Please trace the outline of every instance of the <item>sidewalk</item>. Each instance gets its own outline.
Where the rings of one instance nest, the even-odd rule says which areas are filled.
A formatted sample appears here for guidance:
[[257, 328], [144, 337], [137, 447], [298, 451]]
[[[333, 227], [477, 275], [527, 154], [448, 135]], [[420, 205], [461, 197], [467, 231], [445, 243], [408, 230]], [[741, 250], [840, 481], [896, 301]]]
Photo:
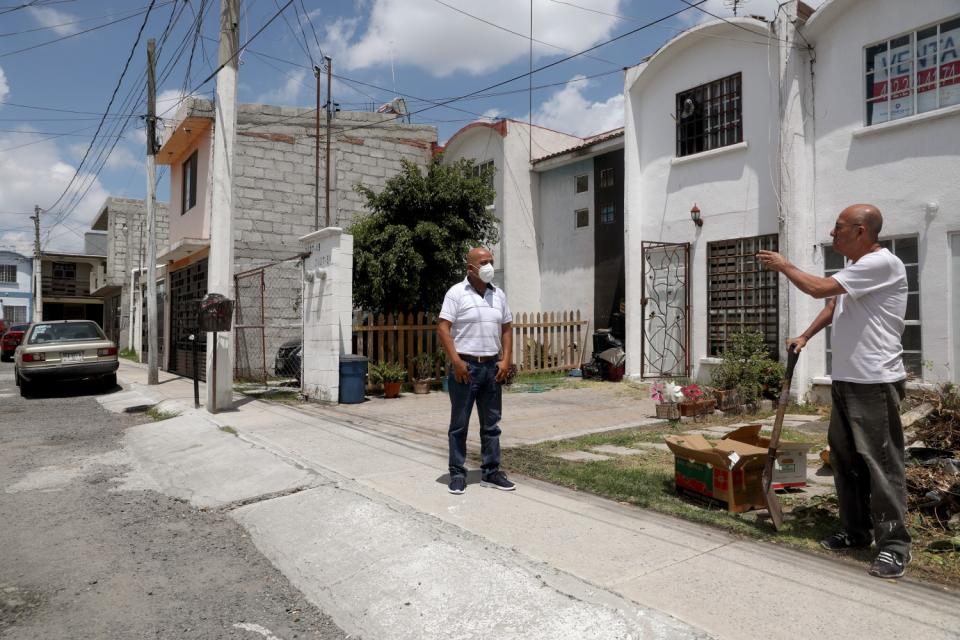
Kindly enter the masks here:
[[[445, 489], [446, 452], [431, 429], [411, 438], [423, 424], [405, 424], [399, 415], [357, 415], [352, 408], [311, 406], [307, 411], [242, 398], [235, 410], [214, 415], [193, 411], [192, 382], [161, 373], [161, 385], [146, 387], [146, 367], [123, 362], [119, 373], [126, 390], [100, 399], [111, 410], [169, 399], [187, 409], [179, 418], [130, 429], [125, 444], [135, 458], [139, 475], [151, 477], [159, 488], [199, 505], [227, 508], [248, 530], [257, 546], [307, 595], [348, 631], [367, 638], [487, 637], [492, 638], [686, 638], [706, 636], [737, 638], [960, 638], [960, 597], [907, 579], [889, 583], [866, 575], [862, 567], [733, 537], [718, 531], [517, 476], [518, 491], [506, 494], [470, 484], [464, 496], [451, 496]], [[539, 394], [544, 413], [558, 409], [547, 394]], [[398, 424], [385, 429], [377, 420]]]

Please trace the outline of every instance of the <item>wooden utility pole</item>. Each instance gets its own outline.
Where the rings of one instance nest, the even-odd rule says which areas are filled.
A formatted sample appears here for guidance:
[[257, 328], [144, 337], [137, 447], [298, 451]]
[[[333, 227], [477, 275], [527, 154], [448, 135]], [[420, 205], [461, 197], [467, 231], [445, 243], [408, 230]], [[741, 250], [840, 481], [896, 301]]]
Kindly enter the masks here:
[[327, 91], [326, 114], [326, 149], [325, 172], [325, 208], [326, 218], [325, 223], [326, 227], [330, 227], [331, 223], [330, 214], [330, 175], [331, 153], [331, 124], [333, 108], [332, 95], [332, 60], [330, 56], [325, 56], [325, 60], [327, 69]]
[[146, 203], [147, 225], [147, 281], [148, 385], [158, 384], [158, 341], [156, 279], [156, 258], [157, 252], [156, 239], [155, 200], [156, 202], [155, 185], [156, 122], [155, 107], [156, 92], [155, 81], [155, 39], [150, 38], [147, 45], [147, 103], [148, 113], [146, 121], [147, 141], [147, 196]]
[[[221, 0], [220, 35], [218, 62], [220, 66], [216, 78], [215, 117], [213, 151], [210, 244], [208, 263], [208, 292], [220, 294], [232, 300], [234, 289], [234, 238], [232, 209], [234, 146], [237, 119], [236, 110], [236, 92], [239, 46], [239, 0]], [[208, 333], [206, 367], [206, 409], [211, 413], [233, 406], [234, 330]]]
[[34, 216], [30, 217], [34, 221], [35, 233], [34, 254], [32, 274], [33, 280], [33, 304], [32, 321], [37, 322], [42, 320], [42, 269], [40, 235], [40, 216], [41, 210], [39, 206], [35, 205]]

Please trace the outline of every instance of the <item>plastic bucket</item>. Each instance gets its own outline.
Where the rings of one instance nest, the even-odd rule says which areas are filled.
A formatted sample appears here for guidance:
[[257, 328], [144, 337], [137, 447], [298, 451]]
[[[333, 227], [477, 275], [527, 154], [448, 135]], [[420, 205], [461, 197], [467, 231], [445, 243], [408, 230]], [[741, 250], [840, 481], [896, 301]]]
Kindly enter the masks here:
[[368, 363], [368, 357], [359, 355], [342, 354], [339, 361], [339, 403], [350, 404], [363, 402]]

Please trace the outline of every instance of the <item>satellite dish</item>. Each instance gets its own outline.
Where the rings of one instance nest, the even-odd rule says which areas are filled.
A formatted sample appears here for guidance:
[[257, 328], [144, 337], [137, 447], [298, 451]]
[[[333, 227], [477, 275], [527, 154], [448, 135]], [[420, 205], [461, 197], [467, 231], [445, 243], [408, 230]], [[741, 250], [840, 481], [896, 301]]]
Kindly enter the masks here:
[[692, 98], [688, 97], [684, 99], [680, 115], [681, 118], [684, 119], [688, 118], [693, 115], [696, 109], [696, 104]]

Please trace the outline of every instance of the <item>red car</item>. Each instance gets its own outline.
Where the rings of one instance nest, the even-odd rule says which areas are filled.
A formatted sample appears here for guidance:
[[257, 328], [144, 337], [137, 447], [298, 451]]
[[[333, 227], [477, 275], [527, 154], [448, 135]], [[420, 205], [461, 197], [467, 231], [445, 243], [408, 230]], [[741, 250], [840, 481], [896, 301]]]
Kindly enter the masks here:
[[21, 344], [25, 332], [29, 326], [28, 324], [16, 324], [11, 326], [9, 330], [2, 334], [2, 338], [0, 338], [0, 361], [9, 361], [13, 359], [16, 348]]

